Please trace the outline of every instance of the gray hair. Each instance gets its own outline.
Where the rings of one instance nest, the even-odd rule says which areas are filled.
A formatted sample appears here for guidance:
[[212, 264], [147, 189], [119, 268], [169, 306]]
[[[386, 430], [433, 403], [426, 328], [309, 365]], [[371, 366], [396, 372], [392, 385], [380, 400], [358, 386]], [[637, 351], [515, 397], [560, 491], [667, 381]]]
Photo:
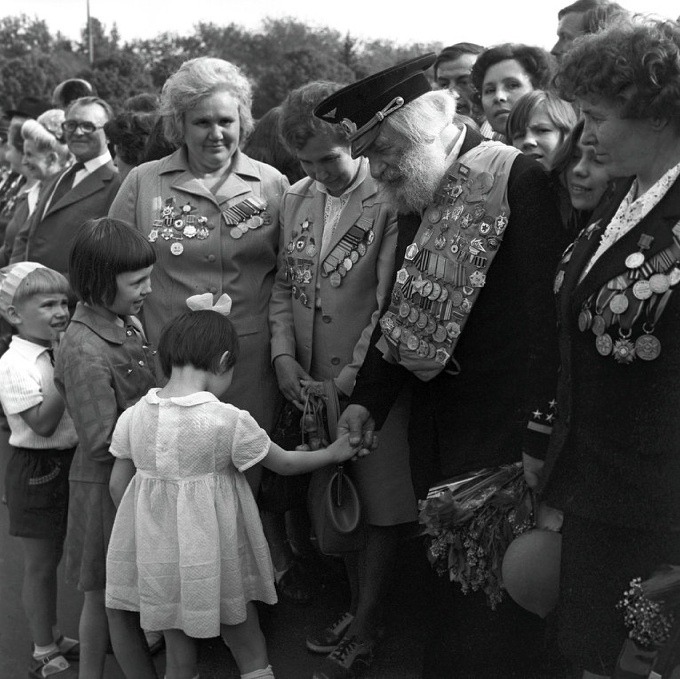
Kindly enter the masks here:
[[163, 119], [163, 130], [168, 141], [177, 145], [184, 144], [184, 114], [193, 108], [203, 99], [218, 91], [225, 91], [236, 99], [238, 106], [240, 129], [240, 142], [244, 141], [252, 131], [254, 124], [251, 111], [252, 101], [252, 89], [249, 81], [239, 68], [230, 62], [218, 58], [201, 57], [185, 61], [177, 72], [169, 77], [162, 89], [160, 113]]
[[382, 125], [387, 129], [406, 139], [410, 145], [421, 143], [430, 143], [436, 139], [444, 128], [453, 121], [456, 107], [455, 98], [447, 91], [439, 90], [426, 93], [405, 105], [402, 109], [387, 117]]
[[65, 165], [70, 157], [70, 152], [62, 134], [61, 125], [64, 121], [65, 115], [63, 109], [50, 109], [39, 116], [36, 120], [30, 119], [25, 121], [21, 128], [21, 135], [24, 140], [29, 140], [34, 142], [38, 151], [42, 153], [55, 152], [61, 165]]
[[113, 119], [114, 115], [113, 109], [110, 104], [100, 97], [94, 96], [86, 96], [73, 100], [67, 107], [65, 115], [67, 119], [74, 109], [95, 104], [101, 107], [105, 112], [107, 120]]

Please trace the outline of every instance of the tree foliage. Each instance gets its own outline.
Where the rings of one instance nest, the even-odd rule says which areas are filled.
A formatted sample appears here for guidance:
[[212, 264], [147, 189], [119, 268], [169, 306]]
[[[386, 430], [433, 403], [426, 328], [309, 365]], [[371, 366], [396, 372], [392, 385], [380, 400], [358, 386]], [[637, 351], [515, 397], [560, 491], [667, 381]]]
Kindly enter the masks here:
[[253, 83], [254, 97], [253, 113], [258, 117], [282, 101], [290, 90], [312, 80], [319, 79], [350, 82], [419, 54], [440, 49], [440, 44], [398, 45], [385, 40], [364, 41], [327, 27], [313, 27], [293, 18], [264, 20], [259, 30], [248, 30], [235, 24], [221, 25], [210, 22], [197, 23], [188, 34], [162, 33], [151, 39], [122, 42], [115, 23], [109, 31], [96, 17], [91, 19], [94, 62], [89, 64], [89, 28], [83, 26], [80, 42], [72, 42], [59, 34], [52, 35], [44, 21], [23, 15], [0, 18], [0, 108], [13, 107], [22, 96], [33, 95], [49, 99], [52, 89], [62, 80], [69, 77], [82, 77], [92, 82], [98, 93], [117, 107], [129, 96], [144, 91], [159, 92], [165, 81], [185, 60], [200, 56], [214, 56], [231, 61], [240, 67]]

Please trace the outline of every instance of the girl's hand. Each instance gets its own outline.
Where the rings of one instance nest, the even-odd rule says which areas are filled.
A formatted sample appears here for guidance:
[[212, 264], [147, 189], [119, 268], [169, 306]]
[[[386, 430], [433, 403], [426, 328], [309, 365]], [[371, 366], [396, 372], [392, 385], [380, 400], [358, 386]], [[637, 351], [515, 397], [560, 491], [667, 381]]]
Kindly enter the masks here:
[[355, 446], [350, 445], [348, 434], [344, 434], [334, 441], [328, 448], [329, 453], [333, 456], [334, 461], [339, 463], [351, 459], [355, 459], [366, 455], [371, 451], [366, 448], [362, 448], [361, 445]]

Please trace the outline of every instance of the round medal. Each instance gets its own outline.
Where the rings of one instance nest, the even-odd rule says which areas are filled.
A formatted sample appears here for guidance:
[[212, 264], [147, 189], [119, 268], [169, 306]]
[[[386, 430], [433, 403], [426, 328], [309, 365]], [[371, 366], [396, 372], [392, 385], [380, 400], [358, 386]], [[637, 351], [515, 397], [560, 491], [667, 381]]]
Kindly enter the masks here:
[[432, 292], [428, 295], [428, 299], [432, 301], [436, 300], [440, 297], [442, 287], [439, 283], [435, 281], [433, 284]]
[[176, 241], [171, 244], [170, 249], [171, 253], [176, 256], [178, 256], [182, 254], [184, 250], [182, 243]]
[[437, 325], [435, 320], [431, 317], [430, 317], [425, 328], [425, 332], [427, 335], [431, 335], [435, 332]]
[[337, 269], [337, 271], [341, 277], [345, 277], [347, 273], [347, 269], [343, 266], [345, 265], [340, 265]]
[[368, 245], [372, 244], [375, 239], [375, 233], [373, 229], [371, 229], [367, 232], [366, 237], [366, 238]]
[[674, 267], [668, 274], [670, 286], [675, 286], [680, 280], [680, 268]]
[[264, 223], [264, 221], [262, 217], [258, 215], [255, 215], [248, 220], [248, 225], [250, 229], [255, 229], [261, 227]]
[[306, 243], [306, 239], [301, 238], [297, 240], [295, 244], [295, 248], [298, 252], [302, 252], [302, 251], [305, 247]]
[[418, 318], [416, 322], [416, 327], [423, 331], [426, 327], [428, 322], [428, 317], [424, 312], [420, 312]]
[[613, 346], [613, 342], [611, 337], [606, 333], [597, 337], [595, 342], [596, 348], [599, 354], [603, 356], [607, 356], [611, 354]]
[[448, 288], [443, 285], [441, 287], [441, 291], [438, 300], [440, 302], [444, 302], [448, 299], [449, 295], [449, 291]]
[[654, 336], [650, 334], [639, 336], [635, 343], [635, 353], [641, 360], [650, 361], [655, 360], [661, 354], [661, 345], [658, 339]]
[[416, 351], [417, 355], [422, 358], [426, 358], [428, 354], [429, 350], [429, 344], [425, 340], [421, 340]]
[[629, 301], [625, 294], [616, 294], [611, 300], [609, 304], [611, 311], [615, 314], [623, 314], [627, 309], [629, 305]]
[[446, 245], [446, 237], [441, 233], [440, 233], [435, 240], [434, 247], [435, 245], [435, 249], [439, 250], [443, 249]]
[[342, 278], [340, 274], [337, 270], [330, 275], [329, 280], [331, 286], [335, 288], [339, 287], [341, 285], [342, 279]]
[[316, 246], [312, 243], [311, 243], [306, 247], [305, 252], [305, 254], [309, 257], [313, 257], [315, 256], [317, 251]]
[[436, 328], [433, 335], [433, 339], [437, 342], [445, 342], [447, 335], [446, 330], [443, 325], [439, 324]]
[[592, 322], [592, 313], [587, 309], [583, 309], [580, 313], [578, 319], [579, 331], [584, 332], [591, 328], [590, 327]]
[[230, 229], [230, 234], [232, 238], [237, 239], [241, 238], [243, 234], [243, 233], [238, 227], [234, 227]]
[[181, 219], [176, 219], [173, 224], [174, 228], [179, 231], [182, 231], [184, 227], [184, 221]]
[[424, 297], [428, 297], [432, 291], [434, 286], [432, 281], [428, 280], [426, 280], [424, 284], [421, 292], [421, 296]]
[[440, 209], [436, 207], [433, 207], [428, 210], [427, 216], [429, 223], [434, 224], [440, 221], [442, 216], [442, 213]]
[[360, 256], [364, 256], [366, 254], [367, 250], [366, 244], [364, 242], [360, 242], [357, 246], [357, 251]]
[[603, 317], [598, 314], [593, 317], [591, 328], [594, 334], [598, 337], [604, 335], [607, 326], [605, 321]]
[[407, 341], [407, 345], [408, 349], [412, 351], [416, 351], [420, 343], [420, 341], [416, 335], [412, 334], [408, 339]]
[[399, 340], [402, 334], [402, 330], [401, 326], [397, 325], [395, 325], [395, 326], [390, 333], [390, 337], [395, 341]]
[[245, 234], [249, 229], [248, 225], [246, 222], [242, 222], [235, 226], [241, 231], [241, 232]]
[[643, 252], [635, 252], [628, 255], [625, 260], [625, 264], [627, 268], [632, 269], [636, 269], [640, 267], [644, 263], [645, 259]]
[[355, 264], [358, 262], [359, 258], [359, 253], [355, 250], [353, 250], [350, 254], [350, 258], [353, 263]]
[[454, 307], [460, 306], [464, 300], [464, 297], [461, 291], [455, 289], [450, 295], [451, 302]]
[[343, 261], [343, 265], [346, 270], [349, 271], [353, 268], [353, 263], [350, 257], [346, 257]]
[[380, 320], [380, 324], [384, 334], [389, 334], [395, 326], [395, 322], [394, 318], [390, 315], [384, 315]]
[[653, 293], [660, 294], [664, 294], [668, 290], [670, 286], [670, 282], [668, 276], [664, 274], [653, 274], [649, 280], [650, 287]]
[[633, 286], [633, 294], [635, 298], [642, 301], [650, 298], [653, 294], [649, 280], [644, 279], [642, 280], [638, 280]]
[[416, 307], [412, 307], [414, 308], [411, 308], [408, 316], [408, 320], [411, 324], [415, 324], [419, 317], [419, 311]]
[[420, 238], [420, 245], [421, 247], [425, 245], [429, 240], [432, 236], [433, 230], [431, 227], [428, 227], [422, 234]]
[[408, 303], [404, 301], [400, 304], [399, 309], [399, 316], [403, 318], [408, 318], [410, 311], [410, 307]]
[[434, 359], [436, 355], [437, 350], [434, 344], [430, 343], [428, 345], [428, 356], [426, 356], [430, 359]]

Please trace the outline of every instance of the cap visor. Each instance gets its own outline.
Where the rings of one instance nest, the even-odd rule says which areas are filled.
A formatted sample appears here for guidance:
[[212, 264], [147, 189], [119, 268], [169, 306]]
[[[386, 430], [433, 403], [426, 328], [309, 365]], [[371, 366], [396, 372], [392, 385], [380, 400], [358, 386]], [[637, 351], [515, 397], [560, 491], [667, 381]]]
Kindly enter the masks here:
[[363, 155], [366, 149], [374, 142], [378, 135], [380, 130], [380, 125], [378, 124], [373, 127], [355, 139], [351, 140], [351, 155], [353, 159]]

